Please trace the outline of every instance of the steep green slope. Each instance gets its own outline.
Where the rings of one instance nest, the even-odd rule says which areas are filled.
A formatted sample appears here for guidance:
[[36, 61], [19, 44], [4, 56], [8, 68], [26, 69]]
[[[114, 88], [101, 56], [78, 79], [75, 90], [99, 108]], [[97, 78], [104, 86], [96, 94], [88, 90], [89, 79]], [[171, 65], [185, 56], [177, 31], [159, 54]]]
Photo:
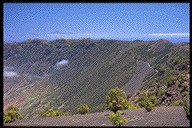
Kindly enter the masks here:
[[[133, 58], [131, 54], [124, 54], [117, 60], [113, 60], [116, 55], [120, 50], [124, 48], [129, 47], [129, 44], [121, 44], [114, 41], [98, 42], [95, 47], [89, 50], [83, 54], [78, 54], [73, 57], [78, 58], [77, 61], [71, 61], [70, 64], [55, 72], [49, 77], [48, 77], [32, 87], [35, 89], [34, 94], [41, 90], [39, 87], [44, 87], [42, 91], [45, 91], [45, 87], [48, 95], [46, 98], [45, 103], [50, 102], [50, 106], [58, 107], [64, 103], [64, 109], [69, 110], [75, 112], [80, 103], [87, 103], [90, 107], [92, 111], [102, 110], [102, 106], [98, 106], [104, 103], [105, 97], [108, 91], [112, 88], [117, 86], [122, 87], [132, 76], [137, 66], [131, 66], [136, 64], [136, 62]], [[51, 100], [49, 99], [54, 99], [58, 101]]]

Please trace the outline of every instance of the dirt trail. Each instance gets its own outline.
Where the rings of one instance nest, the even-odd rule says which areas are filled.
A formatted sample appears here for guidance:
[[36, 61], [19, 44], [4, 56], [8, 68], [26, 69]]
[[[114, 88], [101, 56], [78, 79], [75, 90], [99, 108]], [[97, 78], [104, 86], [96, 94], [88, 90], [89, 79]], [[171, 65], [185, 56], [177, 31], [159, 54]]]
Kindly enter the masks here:
[[[122, 126], [186, 126], [190, 127], [189, 120], [185, 117], [185, 112], [183, 108], [179, 106], [175, 106], [171, 107], [159, 107], [155, 108], [150, 112], [146, 112], [146, 110], [142, 108], [141, 109], [133, 110], [125, 110], [123, 111], [125, 115], [124, 115], [128, 120], [128, 122], [124, 125]], [[93, 113], [82, 115], [76, 115], [64, 117], [51, 117], [41, 118], [29, 119], [25, 119], [7, 124], [3, 125], [6, 126], [112, 126], [107, 115], [111, 112], [101, 112], [99, 113]]]

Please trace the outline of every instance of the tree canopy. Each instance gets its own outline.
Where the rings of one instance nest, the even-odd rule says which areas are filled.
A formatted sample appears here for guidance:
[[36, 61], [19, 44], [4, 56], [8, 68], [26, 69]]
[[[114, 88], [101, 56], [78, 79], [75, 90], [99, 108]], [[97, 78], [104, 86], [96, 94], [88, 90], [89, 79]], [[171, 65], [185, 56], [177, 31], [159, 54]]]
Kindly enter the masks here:
[[126, 94], [124, 90], [120, 89], [117, 87], [115, 88], [110, 90], [106, 98], [106, 102], [107, 106], [106, 104], [106, 109], [108, 109], [112, 111], [116, 114], [117, 111], [120, 110], [127, 109], [128, 107], [128, 103]]

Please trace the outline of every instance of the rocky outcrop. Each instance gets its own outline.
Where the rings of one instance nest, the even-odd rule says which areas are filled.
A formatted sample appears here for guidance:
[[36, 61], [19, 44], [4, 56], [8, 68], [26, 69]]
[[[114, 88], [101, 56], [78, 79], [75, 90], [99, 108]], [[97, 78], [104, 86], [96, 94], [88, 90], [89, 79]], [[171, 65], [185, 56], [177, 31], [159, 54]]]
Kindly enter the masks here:
[[170, 105], [171, 101], [176, 100], [178, 100], [180, 98], [179, 93], [178, 91], [171, 90], [169, 89], [163, 96], [159, 98], [159, 100], [161, 104], [166, 106]]

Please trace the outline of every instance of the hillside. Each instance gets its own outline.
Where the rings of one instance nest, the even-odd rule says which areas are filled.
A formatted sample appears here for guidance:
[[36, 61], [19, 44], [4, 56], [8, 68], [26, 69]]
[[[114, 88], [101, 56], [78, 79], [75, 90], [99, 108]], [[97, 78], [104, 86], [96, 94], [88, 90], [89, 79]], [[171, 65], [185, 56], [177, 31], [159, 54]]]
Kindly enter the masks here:
[[[138, 40], [129, 42], [114, 40], [95, 40], [89, 39], [69, 40], [62, 39], [51, 41], [39, 40], [30, 40], [20, 43], [4, 44], [4, 72], [14, 72], [12, 77], [4, 77], [4, 109], [9, 105], [14, 104], [21, 109], [22, 114], [27, 118], [37, 117], [41, 112], [51, 107], [57, 108], [61, 111], [70, 111], [75, 114], [76, 113], [76, 109], [81, 103], [85, 103], [89, 105], [92, 112], [102, 111], [105, 103], [105, 98], [108, 92], [111, 88], [118, 87], [125, 89], [127, 94], [132, 95], [135, 93], [138, 88], [145, 87], [154, 86], [150, 80], [155, 79], [163, 81], [166, 74], [166, 72], [174, 74], [184, 74], [189, 73], [189, 43], [181, 44], [174, 44], [166, 40], [160, 40], [148, 42]], [[182, 93], [186, 92], [189, 96], [189, 88], [188, 91], [183, 91]], [[184, 80], [177, 85], [184, 83]], [[180, 99], [185, 97], [181, 95]], [[5, 70], [5, 66], [9, 68]]]
[[[151, 126], [178, 126], [187, 127], [191, 126], [189, 120], [185, 117], [185, 113], [182, 107], [166, 107], [162, 108], [157, 108], [149, 113], [145, 109], [129, 110], [124, 110], [124, 116], [127, 118], [128, 122], [122, 126], [146, 126], [144, 127]], [[62, 117], [49, 117], [43, 118], [27, 119], [18, 121], [11, 123], [5, 124], [5, 126], [112, 126], [112, 125], [108, 119], [107, 114], [108, 116], [109, 112], [96, 112], [98, 113], [93, 113], [82, 115], [77, 115]]]

